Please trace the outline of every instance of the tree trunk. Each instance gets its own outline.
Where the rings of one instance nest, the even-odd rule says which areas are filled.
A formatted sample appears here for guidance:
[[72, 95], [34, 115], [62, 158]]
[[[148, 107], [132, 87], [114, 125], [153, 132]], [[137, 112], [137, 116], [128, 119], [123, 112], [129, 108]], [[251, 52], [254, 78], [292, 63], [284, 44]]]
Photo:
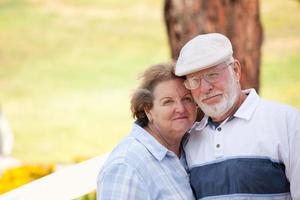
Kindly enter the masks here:
[[259, 16], [259, 0], [165, 0], [164, 11], [165, 19], [171, 52], [172, 58], [176, 60], [178, 57], [180, 50], [185, 43], [196, 35], [213, 32], [218, 32], [227, 36], [232, 42], [234, 53], [234, 57], [240, 61], [242, 68], [242, 73], [241, 82], [242, 88], [255, 88], [258, 92], [259, 88], [259, 73], [262, 39], [262, 28]]

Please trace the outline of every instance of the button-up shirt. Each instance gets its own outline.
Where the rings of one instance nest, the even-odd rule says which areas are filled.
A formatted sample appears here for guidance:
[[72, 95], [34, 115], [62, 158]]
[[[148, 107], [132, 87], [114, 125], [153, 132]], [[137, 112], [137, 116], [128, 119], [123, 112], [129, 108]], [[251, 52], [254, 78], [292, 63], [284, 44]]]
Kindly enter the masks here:
[[208, 199], [212, 198], [225, 199], [273, 199], [280, 200], [293, 198], [299, 200], [300, 198], [300, 111], [290, 106], [269, 101], [263, 100], [257, 95], [254, 89], [245, 91], [247, 97], [235, 114], [220, 124], [213, 125], [209, 122], [209, 118], [206, 115], [203, 120], [195, 124], [191, 129], [188, 141], [185, 147], [186, 156], [191, 175], [191, 184], [195, 192], [197, 199]]
[[101, 171], [100, 171], [97, 184], [97, 199], [104, 200], [123, 200], [127, 199], [134, 200], [191, 200], [195, 199], [189, 182], [189, 175], [185, 169], [186, 163], [183, 152], [180, 160], [173, 151], [170, 151], [161, 144], [151, 135], [141, 127], [136, 124], [134, 124], [130, 135], [126, 138], [113, 150]]

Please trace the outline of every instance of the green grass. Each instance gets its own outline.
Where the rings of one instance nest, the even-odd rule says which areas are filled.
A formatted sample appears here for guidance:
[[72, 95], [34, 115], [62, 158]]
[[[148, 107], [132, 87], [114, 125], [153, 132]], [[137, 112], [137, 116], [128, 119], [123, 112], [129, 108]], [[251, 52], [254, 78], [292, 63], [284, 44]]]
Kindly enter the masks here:
[[[95, 156], [111, 150], [115, 144], [129, 132], [132, 120], [130, 115], [129, 104], [130, 94], [137, 84], [136, 75], [145, 68], [152, 64], [169, 60], [169, 49], [163, 21], [163, 2], [158, 0], [92, 0], [88, 1], [80, 0], [1, 0], [0, 8], [0, 103], [12, 126], [15, 136], [15, 144], [13, 156], [24, 161], [37, 162], [69, 162], [78, 156]], [[265, 40], [263, 51], [261, 85], [261, 93], [263, 97], [287, 103], [300, 108], [300, 82], [298, 78], [300, 74], [300, 29], [298, 25], [300, 21], [300, 4], [293, 0], [284, 1], [263, 0], [261, 6], [261, 15], [265, 33]]]
[[283, 1], [263, 0], [261, 5], [262, 21], [264, 28], [264, 38], [263, 53], [261, 71], [261, 95], [265, 98], [274, 100], [290, 104], [300, 109], [300, 78], [299, 80], [300, 72], [300, 28], [298, 25], [300, 22], [300, 3], [294, 0]]

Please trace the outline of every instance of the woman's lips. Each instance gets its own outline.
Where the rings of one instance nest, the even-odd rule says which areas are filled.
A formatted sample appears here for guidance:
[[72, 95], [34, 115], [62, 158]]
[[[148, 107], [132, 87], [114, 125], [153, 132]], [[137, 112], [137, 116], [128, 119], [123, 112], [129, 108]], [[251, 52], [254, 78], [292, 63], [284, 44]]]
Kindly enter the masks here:
[[185, 116], [179, 116], [181, 117], [176, 117], [172, 119], [174, 120], [178, 120], [187, 119], [189, 117]]

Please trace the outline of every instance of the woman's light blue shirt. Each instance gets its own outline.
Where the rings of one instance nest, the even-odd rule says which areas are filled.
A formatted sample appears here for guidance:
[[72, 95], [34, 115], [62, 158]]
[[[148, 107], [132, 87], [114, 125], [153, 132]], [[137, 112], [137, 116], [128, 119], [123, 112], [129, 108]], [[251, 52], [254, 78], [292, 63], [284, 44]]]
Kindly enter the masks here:
[[185, 156], [181, 156], [180, 161], [177, 156], [162, 145], [151, 135], [142, 128], [136, 124], [134, 124], [130, 135], [126, 138], [113, 150], [101, 171], [100, 171], [97, 183], [97, 199], [106, 200], [123, 200], [127, 199], [156, 200], [195, 200], [189, 181], [189, 175], [184, 166], [186, 165]]

